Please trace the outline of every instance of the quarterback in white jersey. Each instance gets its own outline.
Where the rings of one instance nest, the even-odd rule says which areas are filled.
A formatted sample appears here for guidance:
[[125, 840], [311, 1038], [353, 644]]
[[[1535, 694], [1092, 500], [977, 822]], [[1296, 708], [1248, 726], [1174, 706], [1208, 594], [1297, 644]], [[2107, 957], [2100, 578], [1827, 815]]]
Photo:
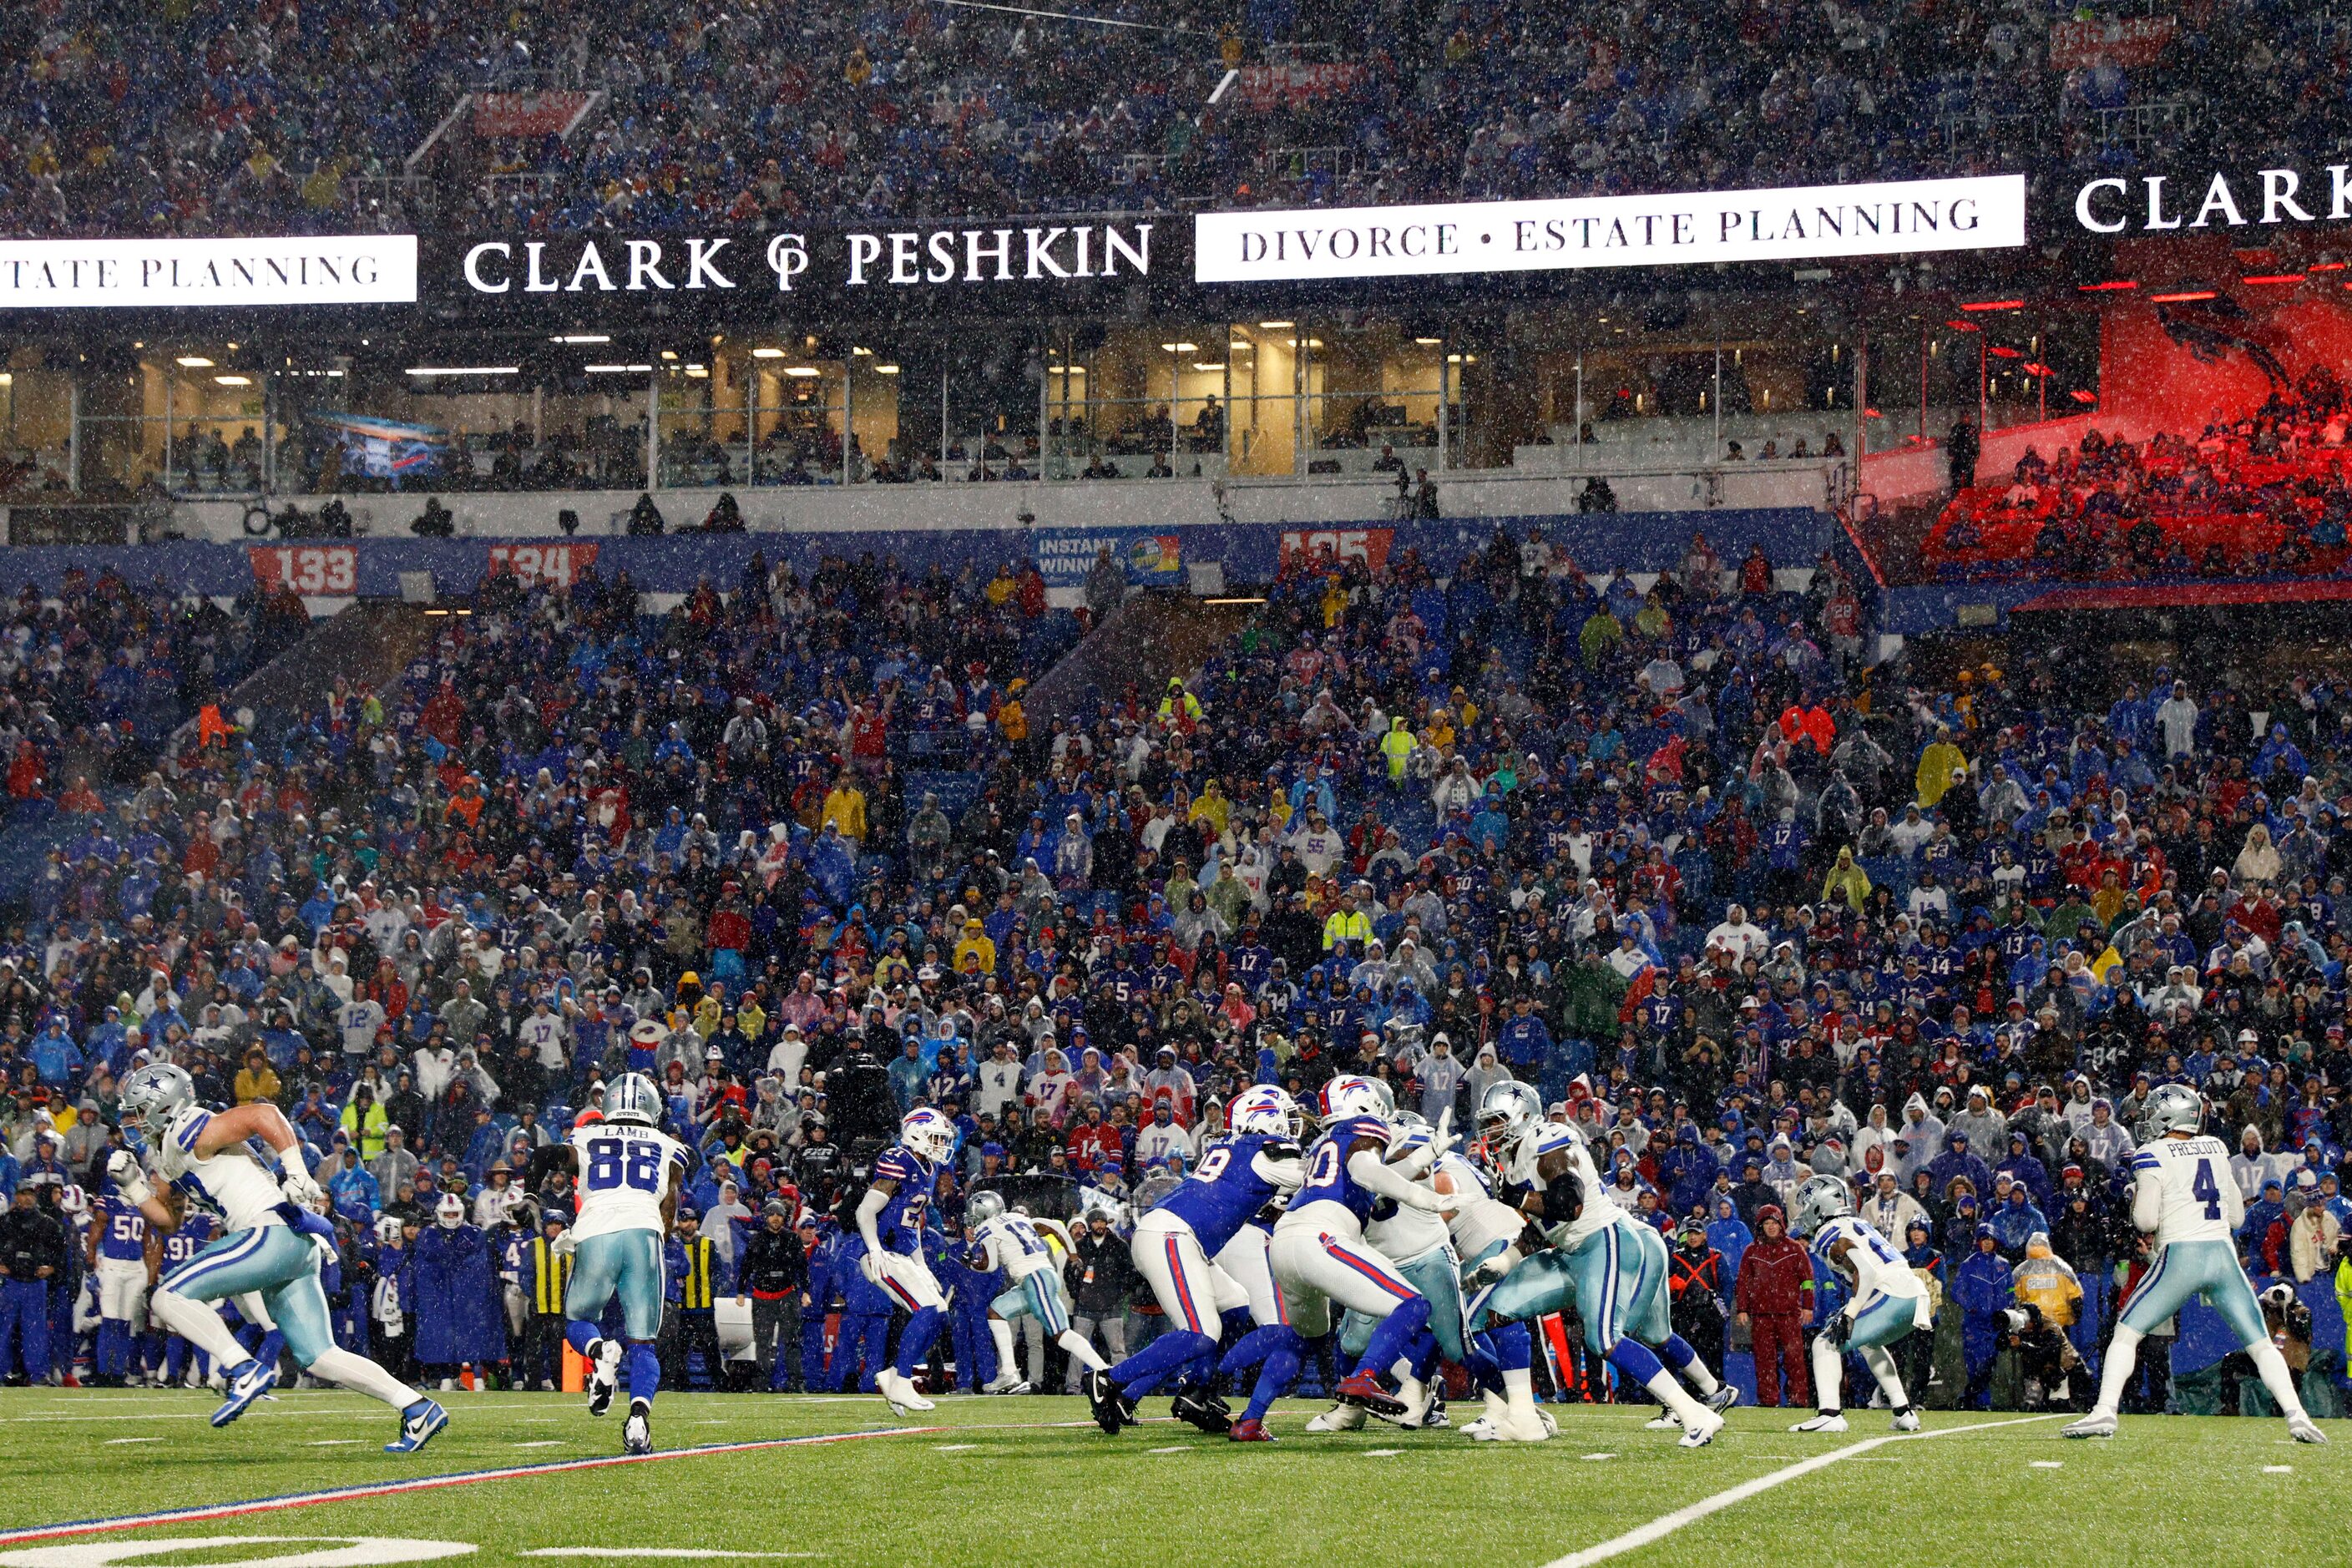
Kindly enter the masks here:
[[1031, 1385], [1017, 1372], [1011, 1321], [1024, 1316], [1035, 1318], [1045, 1332], [1084, 1367], [1099, 1372], [1108, 1366], [1087, 1338], [1072, 1328], [1069, 1304], [1058, 1258], [1050, 1241], [1026, 1214], [1006, 1208], [1000, 1194], [985, 1191], [974, 1194], [967, 1205], [967, 1266], [979, 1273], [1004, 1270], [1008, 1287], [992, 1300], [986, 1315], [999, 1362], [998, 1373], [982, 1392], [1006, 1394], [1025, 1392]]
[[1843, 1176], [1825, 1173], [1808, 1179], [1795, 1194], [1790, 1225], [1791, 1235], [1809, 1240], [1812, 1256], [1853, 1284], [1852, 1297], [1826, 1321], [1812, 1342], [1811, 1358], [1819, 1401], [1817, 1415], [1790, 1427], [1797, 1432], [1843, 1432], [1849, 1429], [1841, 1406], [1843, 1356], [1849, 1351], [1859, 1354], [1887, 1397], [1896, 1431], [1916, 1431], [1921, 1423], [1906, 1394], [1889, 1346], [1931, 1323], [1927, 1288], [1884, 1236], [1853, 1213], [1853, 1193]]
[[2109, 1437], [2117, 1433], [2119, 1402], [2135, 1369], [2138, 1343], [2193, 1297], [2200, 1297], [2225, 1319], [2285, 1417], [2292, 1437], [2302, 1443], [2327, 1441], [2303, 1405], [2283, 1353], [2270, 1337], [2259, 1302], [2239, 1260], [2233, 1238], [2244, 1217], [2242, 1195], [2229, 1166], [2229, 1149], [2218, 1139], [2202, 1133], [2203, 1100], [2198, 1090], [2185, 1084], [2158, 1086], [2149, 1099], [2141, 1129], [2141, 1145], [2134, 1155], [2133, 1224], [2154, 1239], [2149, 1266], [2122, 1307], [2103, 1368], [2098, 1401], [2087, 1415], [2063, 1429], [2069, 1438]]
[[[120, 1103], [121, 1127], [147, 1154], [122, 1148], [110, 1155], [106, 1173], [119, 1193], [160, 1233], [175, 1232], [193, 1205], [217, 1217], [222, 1235], [159, 1280], [150, 1305], [154, 1318], [208, 1354], [227, 1377], [227, 1398], [210, 1418], [215, 1427], [228, 1425], [277, 1384], [277, 1368], [259, 1364], [231, 1335], [215, 1307], [223, 1300], [254, 1293], [299, 1363], [311, 1374], [375, 1396], [402, 1413], [402, 1432], [386, 1451], [406, 1453], [421, 1448], [448, 1420], [442, 1407], [368, 1360], [336, 1345], [320, 1276], [322, 1250], [333, 1248], [333, 1230], [306, 1208], [324, 1196], [309, 1172], [299, 1138], [281, 1112], [266, 1100], [215, 1112], [196, 1103], [190, 1076], [168, 1062], [136, 1069], [126, 1081]], [[257, 1138], [277, 1157], [282, 1174], [273, 1179], [248, 1145]], [[150, 1167], [163, 1184], [149, 1182]]]

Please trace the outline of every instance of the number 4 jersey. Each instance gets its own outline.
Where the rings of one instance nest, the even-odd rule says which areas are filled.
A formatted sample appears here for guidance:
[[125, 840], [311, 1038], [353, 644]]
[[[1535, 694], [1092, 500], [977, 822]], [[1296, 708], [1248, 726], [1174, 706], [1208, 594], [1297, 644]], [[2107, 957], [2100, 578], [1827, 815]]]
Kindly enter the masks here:
[[2219, 1139], [2203, 1135], [2189, 1138], [2160, 1137], [2138, 1150], [2132, 1160], [2137, 1181], [2158, 1183], [2162, 1198], [2154, 1238], [2158, 1246], [2190, 1240], [2231, 1240], [2242, 1216], [2242, 1200], [2229, 1164], [2228, 1150]]
[[688, 1156], [684, 1145], [656, 1130], [604, 1122], [573, 1130], [567, 1141], [578, 1160], [580, 1204], [572, 1235], [577, 1239], [635, 1229], [665, 1230], [661, 1204], [670, 1171], [685, 1169]]

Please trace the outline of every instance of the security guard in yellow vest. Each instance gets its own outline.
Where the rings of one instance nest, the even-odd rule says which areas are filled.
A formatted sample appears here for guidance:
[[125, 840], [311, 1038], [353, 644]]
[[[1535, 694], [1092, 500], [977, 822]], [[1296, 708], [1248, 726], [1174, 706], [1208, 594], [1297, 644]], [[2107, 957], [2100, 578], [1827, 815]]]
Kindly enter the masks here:
[[666, 1251], [671, 1298], [659, 1344], [664, 1384], [681, 1389], [689, 1387], [689, 1355], [700, 1352], [707, 1387], [716, 1390], [722, 1385], [725, 1374], [715, 1322], [715, 1300], [721, 1289], [720, 1260], [711, 1238], [700, 1233], [698, 1211], [683, 1205], [677, 1212], [675, 1231]]
[[518, 1375], [521, 1384], [551, 1391], [561, 1384], [561, 1351], [565, 1336], [564, 1300], [575, 1261], [572, 1254], [556, 1249], [568, 1226], [562, 1213], [551, 1207], [523, 1254], [522, 1277], [519, 1282], [530, 1311], [526, 1324], [524, 1353]]

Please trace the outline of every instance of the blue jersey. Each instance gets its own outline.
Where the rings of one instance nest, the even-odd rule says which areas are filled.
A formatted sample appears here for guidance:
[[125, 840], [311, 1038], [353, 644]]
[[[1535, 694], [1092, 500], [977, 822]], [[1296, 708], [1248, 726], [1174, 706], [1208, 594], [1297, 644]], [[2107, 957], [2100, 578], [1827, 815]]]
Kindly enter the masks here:
[[100, 1257], [104, 1259], [143, 1261], [145, 1254], [146, 1220], [139, 1208], [110, 1189], [101, 1200], [100, 1222], [103, 1226], [100, 1242]]
[[928, 1204], [936, 1184], [936, 1168], [902, 1145], [893, 1146], [877, 1158], [871, 1171], [874, 1180], [890, 1179], [897, 1185], [877, 1220], [877, 1231], [886, 1251], [913, 1257], [919, 1252]]
[[1384, 1122], [1375, 1116], [1350, 1117], [1331, 1125], [1307, 1151], [1306, 1182], [1291, 1202], [1294, 1210], [1316, 1201], [1333, 1201], [1347, 1206], [1360, 1221], [1368, 1223], [1378, 1197], [1355, 1182], [1347, 1170], [1349, 1147], [1360, 1138], [1371, 1138], [1386, 1147], [1388, 1130]]
[[175, 1267], [193, 1258], [214, 1239], [216, 1233], [215, 1223], [210, 1215], [191, 1209], [177, 1229], [163, 1237], [162, 1244], [162, 1271], [167, 1274]]
[[1263, 1151], [1271, 1161], [1290, 1161], [1299, 1157], [1296, 1143], [1285, 1135], [1243, 1134], [1212, 1144], [1182, 1183], [1153, 1206], [1186, 1222], [1205, 1254], [1213, 1257], [1284, 1190], [1255, 1170], [1255, 1156]]

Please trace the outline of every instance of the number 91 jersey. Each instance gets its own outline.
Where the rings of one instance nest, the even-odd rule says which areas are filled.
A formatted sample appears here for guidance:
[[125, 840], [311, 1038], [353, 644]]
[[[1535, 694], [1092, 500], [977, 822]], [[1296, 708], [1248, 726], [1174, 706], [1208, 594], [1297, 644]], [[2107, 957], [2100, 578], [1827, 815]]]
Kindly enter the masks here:
[[579, 1208], [572, 1234], [577, 1239], [635, 1229], [665, 1230], [660, 1204], [672, 1170], [683, 1171], [688, 1163], [686, 1146], [655, 1129], [603, 1121], [572, 1131], [567, 1141], [578, 1159]]

